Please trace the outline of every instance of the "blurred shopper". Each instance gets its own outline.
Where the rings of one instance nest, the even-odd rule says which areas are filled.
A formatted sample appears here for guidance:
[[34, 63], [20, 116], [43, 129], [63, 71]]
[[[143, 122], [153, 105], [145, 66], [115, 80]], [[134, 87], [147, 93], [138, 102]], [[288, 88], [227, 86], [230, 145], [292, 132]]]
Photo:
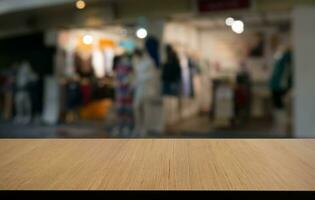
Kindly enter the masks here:
[[180, 110], [180, 98], [182, 79], [182, 72], [179, 58], [177, 54], [171, 45], [167, 45], [165, 49], [166, 53], [166, 61], [162, 66], [162, 91], [163, 97], [164, 115], [164, 119], [166, 124], [171, 124], [175, 123], [178, 119], [178, 117]]
[[176, 96], [178, 96], [180, 91], [181, 79], [181, 71], [180, 62], [178, 57], [176, 53], [170, 45], [166, 45], [166, 62], [162, 67], [162, 75], [163, 91], [163, 95]]
[[25, 61], [23, 61], [17, 72], [16, 81], [16, 91], [14, 99], [15, 101], [15, 107], [16, 115], [14, 120], [17, 124], [18, 123], [26, 124], [30, 122], [32, 117], [32, 104], [30, 95], [29, 90], [29, 83], [37, 78], [36, 74], [33, 72], [31, 67], [29, 63]]
[[114, 64], [113, 71], [114, 69], [116, 79], [115, 84], [115, 101], [118, 124], [112, 131], [113, 136], [124, 135], [122, 136], [127, 136], [131, 134], [133, 127], [133, 110], [132, 106], [133, 102], [132, 81], [132, 74], [133, 70], [130, 55], [125, 54], [114, 57]]
[[282, 47], [277, 53], [275, 57], [275, 61], [273, 71], [270, 79], [269, 86], [272, 94], [272, 98], [274, 109], [274, 113], [275, 131], [281, 133], [285, 132], [288, 124], [288, 118], [285, 107], [285, 97], [289, 92], [292, 86], [292, 53], [290, 47]]
[[245, 123], [245, 121], [249, 119], [250, 115], [251, 101], [251, 78], [246, 65], [244, 64], [246, 63], [242, 63], [239, 71], [236, 76], [236, 81], [235, 96], [234, 94], [235, 100], [235, 113], [236, 123], [241, 124], [241, 125]]
[[150, 56], [153, 60], [155, 64], [155, 67], [158, 68], [160, 67], [160, 59], [159, 48], [160, 48], [158, 39], [153, 36], [148, 36], [147, 40], [146, 38], [145, 46], [146, 50]]
[[147, 135], [149, 131], [153, 131], [155, 123], [159, 123], [159, 119], [155, 119], [154, 108], [154, 103], [160, 96], [158, 88], [159, 88], [158, 81], [158, 73], [155, 62], [150, 56], [147, 50], [137, 49], [134, 53], [135, 80], [134, 84], [135, 90], [134, 102], [135, 130], [135, 134], [143, 137]]

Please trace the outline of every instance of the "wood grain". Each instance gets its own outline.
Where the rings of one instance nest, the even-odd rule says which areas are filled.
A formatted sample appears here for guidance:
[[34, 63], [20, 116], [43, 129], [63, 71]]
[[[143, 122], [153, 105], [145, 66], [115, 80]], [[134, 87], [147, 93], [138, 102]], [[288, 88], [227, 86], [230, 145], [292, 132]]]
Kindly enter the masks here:
[[311, 139], [306, 140], [284, 139], [261, 139], [257, 140], [249, 139], [238, 140], [232, 139], [144, 139], [34, 139], [1, 139], [0, 144], [0, 189], [112, 189], [127, 190], [131, 189], [150, 190], [187, 190], [191, 189], [200, 190], [315, 190], [315, 140]]

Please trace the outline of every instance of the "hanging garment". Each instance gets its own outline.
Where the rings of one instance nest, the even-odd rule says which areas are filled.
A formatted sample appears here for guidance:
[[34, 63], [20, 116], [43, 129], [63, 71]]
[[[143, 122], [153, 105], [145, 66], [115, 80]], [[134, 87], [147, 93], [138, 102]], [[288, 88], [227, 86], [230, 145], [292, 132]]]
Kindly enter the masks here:
[[119, 46], [125, 50], [125, 51], [131, 53], [129, 52], [133, 52], [133, 51], [136, 47], [136, 45], [133, 41], [129, 39], [124, 39], [126, 40], [122, 40], [119, 42]]
[[66, 51], [65, 51], [62, 49], [58, 48], [56, 54], [55, 60], [55, 64], [54, 73], [55, 73], [57, 77], [61, 77], [65, 75], [66, 75]]
[[210, 74], [210, 68], [209, 64], [205, 61], [201, 61], [200, 64], [201, 71], [200, 76], [201, 81], [200, 82], [200, 102], [201, 110], [204, 112], [209, 112], [210, 110], [211, 100], [212, 94], [212, 90]]
[[91, 86], [88, 82], [84, 82], [81, 84], [81, 88], [80, 88], [82, 95], [82, 104], [85, 105], [89, 104], [89, 103], [91, 99]]
[[114, 58], [115, 54], [114, 56], [114, 51], [112, 49], [106, 48], [108, 49], [105, 49], [103, 53], [104, 53], [104, 60], [105, 74], [108, 76], [113, 76], [113, 62]]
[[66, 86], [66, 94], [67, 110], [74, 110], [78, 108], [81, 105], [82, 101], [82, 97], [80, 87], [80, 83], [77, 81], [69, 81]]
[[75, 54], [74, 51], [68, 50], [66, 51], [65, 60], [65, 75], [69, 77], [73, 76], [76, 72], [75, 58]]
[[196, 88], [195, 81], [196, 75], [199, 75], [201, 72], [200, 66], [198, 65], [197, 61], [194, 60], [190, 58], [188, 58], [189, 74], [190, 86], [189, 97], [194, 97], [195, 95], [195, 86]]
[[186, 56], [182, 56], [180, 57], [180, 61], [182, 76], [182, 95], [186, 97], [190, 97], [191, 95], [191, 89], [192, 91], [191, 84], [191, 77], [189, 65], [189, 61], [187, 57]]
[[94, 72], [92, 64], [92, 55], [84, 55], [84, 57], [77, 52], [74, 55], [74, 60], [76, 72], [82, 77], [92, 77], [94, 74]]
[[103, 78], [105, 75], [105, 68], [104, 57], [103, 53], [99, 50], [94, 50], [92, 54], [92, 63], [94, 74], [97, 78]]

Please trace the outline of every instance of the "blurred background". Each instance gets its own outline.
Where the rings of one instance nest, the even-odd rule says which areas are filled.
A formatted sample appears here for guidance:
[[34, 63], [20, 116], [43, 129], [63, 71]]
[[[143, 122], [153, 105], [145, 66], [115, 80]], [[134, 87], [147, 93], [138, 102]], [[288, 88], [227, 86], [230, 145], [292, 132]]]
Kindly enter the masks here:
[[315, 53], [315, 0], [161, 0], [157, 1], [139, 0], [0, 0], [0, 138], [135, 138], [139, 137], [168, 138], [300, 138], [315, 136], [315, 95], [314, 82], [315, 68], [314, 63]]

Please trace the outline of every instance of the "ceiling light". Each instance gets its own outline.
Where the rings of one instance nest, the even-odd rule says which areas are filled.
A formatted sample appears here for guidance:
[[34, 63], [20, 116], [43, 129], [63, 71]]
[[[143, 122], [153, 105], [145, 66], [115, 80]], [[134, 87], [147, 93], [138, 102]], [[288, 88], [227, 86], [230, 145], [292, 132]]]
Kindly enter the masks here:
[[84, 9], [86, 6], [86, 5], [85, 1], [81, 0], [77, 0], [79, 1], [76, 1], [76, 8], [82, 10], [80, 9]]
[[93, 43], [93, 37], [90, 35], [84, 35], [83, 39], [83, 43], [87, 45], [89, 45]]
[[232, 25], [234, 22], [234, 18], [230, 17], [228, 17], [227, 19], [226, 17], [225, 24], [228, 26], [232, 26]]
[[238, 21], [234, 21], [232, 25], [232, 29], [235, 33], [240, 34], [244, 32], [244, 23], [240, 20], [236, 20]]
[[144, 39], [147, 35], [147, 30], [143, 28], [139, 28], [136, 33], [136, 36], [141, 39]]

